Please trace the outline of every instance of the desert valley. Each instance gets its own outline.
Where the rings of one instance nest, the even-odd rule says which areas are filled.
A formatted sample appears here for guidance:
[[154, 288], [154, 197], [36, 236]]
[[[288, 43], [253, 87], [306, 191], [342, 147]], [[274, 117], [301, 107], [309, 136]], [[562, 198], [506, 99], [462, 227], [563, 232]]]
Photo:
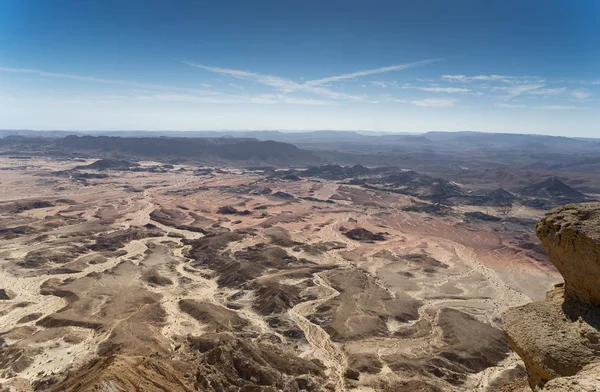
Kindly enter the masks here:
[[[566, 203], [594, 201], [600, 187], [597, 159], [561, 152], [554, 167], [531, 168], [531, 154], [503, 157], [504, 146], [487, 146], [498, 161], [485, 167], [467, 168], [449, 143], [424, 142], [414, 153], [358, 148], [329, 141], [328, 150], [250, 139], [189, 139], [208, 146], [187, 151], [181, 138], [130, 138], [87, 136], [47, 138], [14, 136], [1, 139], [0, 176], [0, 383], [5, 391], [303, 391], [529, 391], [526, 368], [503, 336], [503, 314], [507, 309], [543, 299], [551, 286], [562, 281], [537, 238], [534, 225], [549, 209]], [[130, 144], [149, 148], [143, 152], [125, 148]]]

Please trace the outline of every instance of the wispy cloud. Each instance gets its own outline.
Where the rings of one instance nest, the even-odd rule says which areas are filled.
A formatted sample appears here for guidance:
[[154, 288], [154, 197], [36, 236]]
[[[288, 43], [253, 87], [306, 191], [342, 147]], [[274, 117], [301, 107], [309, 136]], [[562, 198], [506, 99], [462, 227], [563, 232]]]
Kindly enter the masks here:
[[397, 82], [393, 81], [394, 82], [375, 81], [371, 81], [370, 84], [374, 86], [383, 88], [392, 87], [397, 87]]
[[49, 78], [55, 78], [97, 83], [117, 85], [140, 88], [155, 90], [164, 90], [184, 92], [199, 94], [216, 94], [210, 91], [198, 89], [172, 86], [168, 86], [155, 84], [140, 83], [133, 81], [109, 79], [61, 73], [46, 72], [46, 71], [32, 69], [10, 68], [0, 67], [0, 72], [6, 72], [11, 73], [36, 75]]
[[543, 110], [584, 110], [587, 108], [571, 105], [543, 105], [531, 106], [520, 104], [514, 104], [498, 103], [496, 106], [504, 108], [525, 108]]
[[491, 75], [477, 75], [473, 76], [459, 75], [442, 75], [442, 79], [447, 81], [454, 82], [468, 83], [473, 82], [501, 82], [515, 84], [517, 83], [544, 82], [544, 80], [538, 77], [532, 76], [515, 76], [499, 75], [493, 74]]
[[414, 100], [410, 102], [412, 104], [417, 106], [426, 107], [450, 107], [455, 105], [453, 104], [459, 100], [453, 99], [443, 99], [431, 98], [433, 99]]
[[208, 66], [201, 64], [189, 62], [184, 62], [184, 64], [197, 68], [222, 75], [250, 81], [274, 88], [285, 94], [296, 92], [304, 92], [327, 97], [333, 99], [363, 100], [363, 97], [333, 91], [324, 87], [308, 85], [305, 83], [298, 83], [288, 79], [276, 76], [226, 68]]
[[542, 88], [534, 89], [530, 91], [525, 92], [530, 95], [559, 95], [566, 91], [566, 87], [563, 87], [559, 88]]
[[501, 91], [506, 94], [500, 98], [506, 99], [510, 99], [514, 98], [523, 94], [531, 94], [532, 91], [545, 87], [545, 84], [519, 84], [519, 85], [496, 87], [492, 88], [492, 90], [497, 91]]
[[[108, 100], [124, 100], [128, 99], [151, 100], [156, 100], [172, 102], [202, 103], [213, 104], [231, 104], [240, 103], [263, 104], [321, 105], [336, 105], [336, 102], [322, 100], [291, 97], [282, 94], [242, 95], [229, 95], [207, 90], [182, 87], [143, 83], [125, 80], [109, 79], [63, 73], [56, 73], [32, 69], [12, 68], [0, 67], [0, 72], [35, 75], [45, 78], [54, 78], [86, 82], [124, 86], [147, 92], [131, 96], [123, 95], [109, 95]], [[243, 87], [231, 83], [232, 87], [243, 89]], [[162, 91], [158, 94], [149, 93], [149, 91]], [[212, 87], [208, 84], [201, 84], [205, 87]]]
[[503, 108], [524, 108], [528, 107], [526, 105], [518, 104], [512, 104], [502, 103], [498, 103], [496, 106]]
[[173, 102], [196, 103], [219, 104], [257, 104], [261, 105], [274, 104], [306, 105], [317, 106], [328, 106], [337, 105], [337, 102], [312, 99], [298, 98], [286, 96], [281, 94], [240, 95], [203, 96], [190, 95], [186, 94], [143, 94], [132, 97], [120, 96], [120, 99], [156, 100], [158, 101]]
[[429, 92], [442, 93], [447, 93], [451, 94], [456, 93], [463, 93], [472, 92], [472, 90], [468, 88], [460, 87], [448, 87], [440, 86], [439, 84], [433, 83], [428, 86], [414, 86], [409, 83], [405, 83], [399, 88], [405, 89], [409, 89]]
[[511, 77], [499, 75], [479, 75], [475, 76], [457, 75], [442, 75], [441, 79], [456, 82], [463, 82], [463, 83], [475, 81], [487, 81], [500, 80], [504, 80]]
[[472, 90], [464, 88], [442, 87], [417, 87], [415, 88], [422, 91], [433, 92], [454, 93], [462, 93], [469, 92]]
[[459, 100], [455, 99], [429, 98], [431, 99], [414, 100], [392, 99], [394, 102], [411, 104], [416, 106], [423, 107], [452, 107]]
[[571, 94], [574, 98], [581, 100], [584, 100], [590, 97], [591, 95], [591, 93], [586, 89], [578, 89], [572, 91]]
[[119, 99], [127, 100], [128, 99], [149, 100], [153, 100], [169, 102], [200, 103], [219, 104], [237, 103], [236, 101], [230, 97], [212, 96], [202, 96], [183, 94], [139, 94], [132, 97], [128, 96], [119, 96]]
[[230, 87], [235, 88], [240, 90], [244, 90], [244, 87], [238, 84], [234, 83], [229, 83], [229, 85]]
[[320, 79], [307, 81], [306, 84], [311, 85], [320, 85], [328, 83], [333, 82], [350, 79], [353, 79], [364, 76], [402, 70], [429, 64], [435, 62], [440, 61], [440, 59], [430, 59], [421, 61], [404, 64], [401, 64], [360, 71], [328, 77]]
[[535, 109], [546, 110], [583, 110], [587, 108], [571, 105], [540, 105], [538, 106], [534, 106]]
[[328, 101], [316, 99], [293, 97], [287, 95], [281, 94], [262, 94], [256, 98], [267, 100], [271, 100], [271, 103], [280, 103], [298, 105], [306, 105], [329, 106], [338, 105], [338, 103], [334, 101]]
[[301, 83], [285, 78], [277, 76], [227, 68], [209, 66], [202, 64], [184, 61], [184, 64], [211, 72], [243, 80], [250, 81], [274, 88], [284, 94], [288, 94], [298, 92], [302, 92], [327, 97], [331, 99], [345, 99], [359, 101], [366, 101], [365, 97], [340, 92], [332, 90], [328, 85], [334, 82], [340, 82], [365, 76], [403, 70], [428, 64], [439, 60], [434, 59], [416, 62], [396, 65], [365, 70], [318, 79], [305, 81]]

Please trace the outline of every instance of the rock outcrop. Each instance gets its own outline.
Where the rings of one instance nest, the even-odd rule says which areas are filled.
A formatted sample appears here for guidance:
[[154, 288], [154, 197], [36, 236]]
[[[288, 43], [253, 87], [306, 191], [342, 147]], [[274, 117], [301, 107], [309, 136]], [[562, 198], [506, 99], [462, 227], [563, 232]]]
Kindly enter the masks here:
[[565, 279], [565, 293], [567, 297], [580, 302], [600, 305], [600, 203], [584, 203], [582, 204], [572, 204], [552, 210], [546, 217], [539, 222], [536, 228], [538, 236], [547, 252], [553, 264]]
[[551, 211], [536, 225], [537, 234], [552, 262], [564, 278], [565, 283], [557, 285], [548, 295], [545, 301], [532, 303], [508, 310], [504, 315], [505, 323], [504, 332], [509, 343], [522, 358], [528, 371], [529, 384], [534, 391], [600, 391], [600, 203], [569, 204]]

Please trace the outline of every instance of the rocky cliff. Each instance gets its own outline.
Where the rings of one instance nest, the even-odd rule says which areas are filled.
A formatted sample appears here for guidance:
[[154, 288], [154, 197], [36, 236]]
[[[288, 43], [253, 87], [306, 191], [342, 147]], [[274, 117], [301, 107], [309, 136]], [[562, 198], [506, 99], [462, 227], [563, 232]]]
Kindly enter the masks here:
[[551, 261], [564, 278], [565, 283], [558, 285], [548, 293], [546, 300], [511, 309], [505, 313], [505, 336], [514, 349], [522, 358], [528, 371], [530, 387], [535, 391], [600, 391], [600, 203], [569, 204], [551, 211], [537, 224], [536, 231]]

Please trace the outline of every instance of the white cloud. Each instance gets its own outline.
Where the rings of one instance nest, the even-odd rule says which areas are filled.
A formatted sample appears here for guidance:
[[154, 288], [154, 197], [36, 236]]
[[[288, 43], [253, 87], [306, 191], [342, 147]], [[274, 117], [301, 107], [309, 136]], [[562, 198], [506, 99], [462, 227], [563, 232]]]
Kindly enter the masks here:
[[290, 104], [303, 105], [319, 105], [328, 106], [337, 105], [337, 102], [319, 100], [313, 99], [298, 98], [286, 96], [283, 96], [278, 99], [280, 99], [282, 103]]
[[379, 81], [371, 81], [370, 84], [374, 86], [379, 87], [385, 88], [389, 85], [387, 83]]
[[[142, 100], [155, 100], [171, 102], [203, 103], [216, 104], [222, 104], [235, 103], [235, 100], [229, 97], [211, 96], [202, 96], [182, 94], [144, 94], [142, 95], [137, 95], [131, 98]], [[121, 96], [120, 99], [128, 99], [132, 97], [127, 97]]]
[[459, 100], [455, 99], [449, 99], [432, 98], [428, 99], [416, 100], [411, 100], [393, 99], [393, 101], [401, 103], [406, 103], [421, 107], [452, 107]]
[[229, 86], [240, 90], [244, 90], [244, 87], [238, 84], [234, 83], [229, 83]]
[[183, 63], [188, 65], [222, 75], [229, 76], [239, 79], [251, 81], [257, 83], [274, 88], [283, 93], [304, 92], [327, 97], [333, 99], [363, 100], [364, 98], [360, 96], [356, 96], [333, 91], [324, 87], [308, 85], [305, 83], [298, 83], [291, 80], [271, 75], [265, 75], [246, 71], [216, 67], [212, 67], [200, 64], [188, 62]]
[[46, 71], [32, 69], [10, 68], [0, 67], [0, 72], [4, 72], [22, 74], [32, 74], [45, 77], [74, 80], [78, 81], [99, 83], [117, 85], [156, 90], [165, 90], [185, 92], [204, 95], [217, 94], [210, 91], [197, 89], [153, 84], [140, 83], [132, 81], [108, 79], [84, 76], [70, 74], [46, 72]]
[[524, 108], [528, 107], [526, 105], [516, 104], [498, 103], [496, 106], [504, 108]]
[[541, 106], [537, 106], [533, 107], [536, 109], [547, 110], [581, 110], [586, 108], [570, 105], [539, 105]]
[[428, 64], [435, 62], [440, 61], [439, 59], [431, 59], [410, 63], [383, 67], [367, 70], [359, 71], [352, 73], [345, 74], [314, 80], [307, 81], [306, 84], [311, 85], [320, 85], [326, 83], [334, 82], [342, 80], [350, 79], [354, 79], [358, 77], [389, 72], [402, 70]]
[[470, 83], [471, 82], [501, 82], [509, 84], [534, 83], [542, 83], [546, 81], [538, 77], [524, 76], [513, 76], [499, 75], [493, 74], [491, 75], [477, 75], [473, 76], [459, 75], [442, 75], [441, 79], [452, 82]]
[[472, 90], [464, 88], [443, 87], [417, 87], [418, 90], [426, 91], [430, 92], [434, 92], [455, 93], [460, 93], [469, 92]]
[[572, 96], [580, 100], [584, 100], [590, 97], [591, 95], [591, 93], [586, 89], [576, 89], [578, 90], [573, 90], [571, 93]]
[[523, 94], [531, 94], [532, 91], [545, 87], [545, 84], [521, 84], [517, 85], [501, 87], [496, 87], [491, 90], [502, 91], [507, 94], [501, 98], [506, 99], [510, 99], [514, 98]]
[[[263, 105], [270, 104], [312, 105], [325, 106], [337, 105], [336, 102], [313, 99], [295, 98], [280, 94], [243, 95], [202, 96], [182, 94], [146, 94], [144, 95], [138, 95], [132, 98], [143, 100], [154, 100], [172, 102], [199, 103], [218, 104], [259, 104]], [[128, 99], [129, 97], [120, 96], [121, 99]]]
[[535, 89], [533, 90], [525, 92], [530, 95], [560, 95], [567, 89], [564, 87], [561, 88], [552, 88], [550, 89], [544, 88]]
[[253, 72], [217, 67], [213, 67], [201, 64], [190, 62], [184, 62], [184, 64], [211, 72], [257, 83], [274, 88], [285, 94], [297, 92], [303, 92], [326, 97], [333, 99], [345, 99], [359, 101], [366, 101], [365, 97], [348, 94], [334, 91], [324, 85], [334, 82], [339, 82], [364, 76], [402, 70], [428, 64], [439, 60], [434, 59], [416, 62], [383, 67], [351, 73], [338, 75], [325, 78], [307, 81], [300, 83], [284, 78], [272, 75], [261, 74]]
[[431, 98], [433, 99], [414, 100], [410, 102], [412, 104], [417, 106], [426, 107], [449, 107], [454, 106], [454, 103], [458, 101], [455, 99], [443, 99]]
[[443, 75], [441, 78], [448, 81], [459, 82], [486, 81], [503, 80], [508, 79], [512, 77], [507, 76], [497, 75], [479, 75], [475, 76], [457, 75]]
[[397, 83], [395, 81], [391, 82], [377, 81], [371, 81], [370, 84], [374, 86], [383, 88], [392, 87], [397, 87]]
[[543, 110], [582, 110], [586, 108], [581, 107], [570, 105], [547, 105], [529, 106], [520, 104], [516, 104], [498, 103], [496, 106], [504, 108], [529, 108]]

